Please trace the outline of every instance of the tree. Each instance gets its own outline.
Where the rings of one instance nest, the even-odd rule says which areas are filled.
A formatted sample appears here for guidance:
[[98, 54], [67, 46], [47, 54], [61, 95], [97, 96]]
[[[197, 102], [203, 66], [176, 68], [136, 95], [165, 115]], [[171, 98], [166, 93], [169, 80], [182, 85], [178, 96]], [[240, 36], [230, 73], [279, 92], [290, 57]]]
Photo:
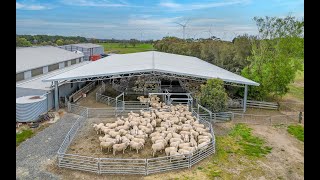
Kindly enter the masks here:
[[225, 111], [227, 107], [227, 105], [228, 97], [224, 87], [224, 82], [220, 79], [208, 79], [205, 85], [201, 85], [201, 89], [199, 94], [198, 97], [200, 101], [201, 105], [202, 105], [209, 108], [212, 112], [218, 112]]
[[130, 39], [129, 44], [130, 42], [130, 46], [131, 44], [134, 48], [136, 45], [139, 41], [135, 39]]
[[16, 40], [16, 47], [28, 47], [33, 45], [25, 38], [17, 37]]
[[64, 45], [64, 43], [63, 39], [58, 39], [56, 42], [57, 45], [60, 46]]
[[249, 65], [242, 70], [242, 75], [248, 78], [260, 83], [259, 87], [251, 86], [249, 88], [249, 97], [262, 100], [271, 94], [275, 97], [281, 97], [287, 93], [289, 89], [288, 86], [294, 80], [296, 72], [302, 69], [303, 65], [304, 55], [303, 21], [296, 20], [294, 17], [289, 16], [284, 18], [272, 18], [268, 17], [264, 18], [254, 18], [258, 27], [260, 35], [260, 39], [254, 41], [252, 48], [252, 56], [248, 57]]

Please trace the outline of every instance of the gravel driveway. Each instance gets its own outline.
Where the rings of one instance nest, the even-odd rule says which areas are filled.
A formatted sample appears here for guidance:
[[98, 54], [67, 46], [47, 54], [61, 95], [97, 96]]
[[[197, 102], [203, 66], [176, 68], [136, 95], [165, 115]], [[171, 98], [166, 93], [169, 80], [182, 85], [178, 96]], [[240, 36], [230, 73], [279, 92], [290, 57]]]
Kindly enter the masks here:
[[55, 123], [51, 125], [33, 137], [25, 141], [19, 145], [16, 149], [16, 179], [52, 179], [60, 179], [57, 175], [47, 172], [42, 165], [46, 163], [49, 160], [56, 158], [56, 154], [60, 146], [63, 141], [66, 134], [79, 116], [72, 114], [67, 113], [60, 119]]

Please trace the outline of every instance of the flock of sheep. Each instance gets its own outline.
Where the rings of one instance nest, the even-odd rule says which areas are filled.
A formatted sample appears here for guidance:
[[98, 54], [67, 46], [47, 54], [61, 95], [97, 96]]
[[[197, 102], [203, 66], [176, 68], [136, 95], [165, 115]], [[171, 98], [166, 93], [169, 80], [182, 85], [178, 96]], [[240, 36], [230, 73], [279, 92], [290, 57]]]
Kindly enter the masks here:
[[[168, 106], [163, 103], [159, 102], [159, 98], [155, 96], [151, 96], [149, 102], [152, 107], [150, 111], [146, 111], [140, 110], [140, 113], [129, 112], [127, 118], [122, 117], [117, 119], [114, 123], [98, 124], [93, 124], [94, 130], [99, 134], [105, 134], [99, 137], [101, 150], [107, 149], [108, 153], [113, 148], [113, 156], [117, 151], [121, 151], [124, 153], [127, 148], [134, 149], [139, 153], [139, 150], [144, 148], [146, 141], [152, 141], [152, 155], [154, 156], [156, 152], [161, 151], [159, 152], [165, 151], [166, 156], [170, 156], [191, 154], [198, 149], [206, 148], [212, 140], [213, 137], [207, 128], [196, 119], [189, 110], [189, 107], [185, 105], [172, 105]], [[140, 101], [145, 99], [141, 97]]]

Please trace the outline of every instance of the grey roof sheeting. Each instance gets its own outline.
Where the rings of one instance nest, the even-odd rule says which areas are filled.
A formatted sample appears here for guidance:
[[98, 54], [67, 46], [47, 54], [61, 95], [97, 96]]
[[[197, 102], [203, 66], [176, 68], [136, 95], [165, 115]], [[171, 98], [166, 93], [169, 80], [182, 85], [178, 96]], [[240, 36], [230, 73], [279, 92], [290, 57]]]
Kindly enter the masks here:
[[[35, 89], [48, 91], [54, 88], [51, 82], [44, 82], [43, 80], [61, 73], [66, 72], [70, 70], [86, 64], [91, 63], [91, 61], [85, 61], [66, 67], [65, 67], [61, 69], [55, 70], [48, 73], [33, 77], [32, 78], [17, 82], [16, 83], [16, 88]], [[64, 83], [60, 84], [59, 82], [59, 86], [63, 84]]]
[[147, 52], [143, 52], [127, 54], [118, 54], [106, 57], [88, 64], [46, 79], [43, 81], [53, 81], [68, 80], [113, 75], [141, 72], [147, 72], [154, 71], [166, 73], [172, 73], [181, 75], [201, 78], [206, 79], [215, 78], [219, 78], [226, 82], [228, 82], [258, 86], [260, 84], [226, 70], [195, 57], [152, 51]]
[[40, 46], [38, 47], [32, 47], [16, 48], [16, 73], [22, 72], [33, 69], [41, 67], [66, 61], [82, 57], [85, 55], [68, 51], [57, 47], [49, 46]]

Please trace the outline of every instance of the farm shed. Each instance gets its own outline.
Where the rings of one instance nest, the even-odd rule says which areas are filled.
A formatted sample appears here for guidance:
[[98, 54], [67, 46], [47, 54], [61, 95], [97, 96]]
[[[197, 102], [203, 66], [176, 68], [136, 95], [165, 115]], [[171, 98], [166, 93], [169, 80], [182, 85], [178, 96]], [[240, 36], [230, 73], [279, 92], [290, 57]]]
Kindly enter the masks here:
[[83, 53], [77, 53], [64, 50], [56, 47], [50, 46], [40, 46], [38, 47], [30, 47], [16, 48], [16, 82], [28, 79], [43, 74], [72, 65], [72, 64], [76, 64], [83, 61], [83, 57], [84, 57]]
[[[22, 81], [16, 82], [16, 120], [20, 122], [24, 122], [33, 121], [41, 114], [47, 112], [53, 108], [54, 108], [54, 88], [51, 82], [47, 82], [41, 81], [47, 78], [67, 71], [77, 67], [81, 66], [90, 62], [85, 61], [80, 63], [67, 67], [60, 69], [44, 74]], [[58, 97], [61, 98], [67, 97], [78, 89], [84, 86], [86, 82], [80, 82], [70, 83], [66, 81], [60, 81], [58, 85], [59, 87]], [[29, 101], [24, 98], [29, 96], [44, 96], [45, 103], [31, 103], [25, 101]], [[30, 113], [26, 113], [32, 110], [32, 116]]]
[[80, 51], [84, 53], [84, 59], [85, 61], [89, 61], [90, 57], [94, 55], [99, 55], [104, 54], [104, 47], [100, 45], [89, 43], [82, 43], [78, 44], [73, 44], [61, 46], [58, 47], [69, 51], [76, 51], [76, 50]]
[[[55, 86], [55, 89], [58, 89], [58, 82], [64, 80], [77, 82], [93, 81], [111, 79], [113, 80], [118, 79], [122, 79], [140, 76], [163, 77], [185, 80], [193, 80], [201, 82], [205, 82], [207, 79], [214, 78], [220, 78], [226, 83], [244, 86], [245, 90], [244, 99], [244, 111], [246, 110], [247, 90], [247, 86], [250, 85], [259, 86], [259, 84], [253, 81], [206, 62], [198, 58], [194, 57], [174, 54], [154, 51], [149, 51], [147, 52], [143, 52], [127, 54], [118, 54], [106, 57], [98, 61], [95, 61], [85, 65], [57, 75], [44, 79], [45, 82], [54, 82]], [[55, 100], [55, 107], [57, 111], [59, 106], [57, 97]]]

